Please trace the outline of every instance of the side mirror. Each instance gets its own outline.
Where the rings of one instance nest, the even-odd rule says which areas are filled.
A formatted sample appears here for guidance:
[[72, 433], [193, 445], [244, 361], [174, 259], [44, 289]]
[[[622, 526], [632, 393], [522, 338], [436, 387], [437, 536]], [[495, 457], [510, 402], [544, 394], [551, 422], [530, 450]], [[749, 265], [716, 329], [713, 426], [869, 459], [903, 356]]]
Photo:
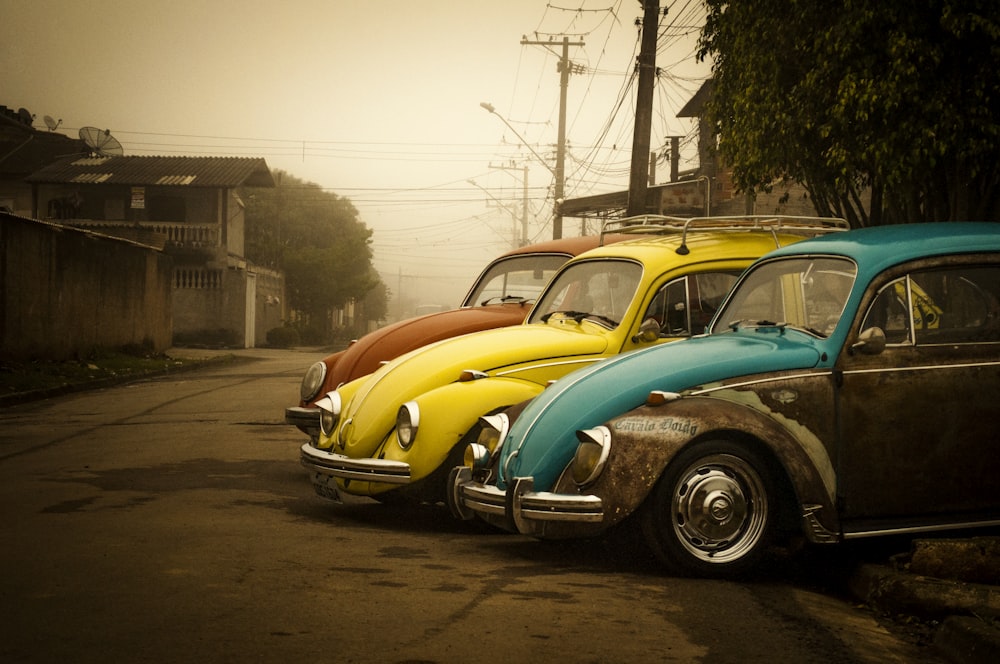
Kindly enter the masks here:
[[650, 343], [659, 339], [660, 333], [660, 324], [653, 318], [647, 318], [642, 323], [637, 334], [632, 339], [633, 343], [641, 342], [646, 343]]
[[872, 327], [864, 330], [860, 333], [858, 341], [851, 346], [851, 351], [859, 351], [864, 354], [869, 355], [877, 355], [884, 351], [886, 344], [886, 337], [884, 331], [878, 327]]

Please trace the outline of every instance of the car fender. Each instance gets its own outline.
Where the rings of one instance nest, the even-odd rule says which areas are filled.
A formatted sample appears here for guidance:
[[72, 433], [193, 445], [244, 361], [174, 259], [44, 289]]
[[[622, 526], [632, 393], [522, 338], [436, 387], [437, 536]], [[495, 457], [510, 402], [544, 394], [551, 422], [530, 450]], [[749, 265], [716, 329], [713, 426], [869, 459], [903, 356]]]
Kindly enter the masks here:
[[[320, 434], [316, 446], [319, 449], [323, 449], [328, 450], [332, 448], [334, 442], [337, 438], [343, 421], [343, 412], [354, 396], [367, 380], [368, 376], [365, 376], [340, 386], [336, 391], [340, 397], [342, 410], [341, 417], [336, 424], [332, 433], [328, 436]], [[318, 401], [325, 395], [321, 395], [317, 400]]]
[[[807, 536], [813, 541], [831, 541], [840, 530], [835, 507], [835, 477], [832, 459], [818, 437], [801, 425], [767, 409], [761, 404], [747, 403], [753, 393], [728, 391], [725, 395], [687, 397], [658, 406], [644, 406], [612, 420], [613, 444], [607, 467], [592, 485], [581, 492], [572, 481], [570, 472], [563, 473], [556, 492], [591, 493], [601, 497], [605, 514], [604, 527], [612, 526], [637, 510], [647, 497], [669, 463], [683, 448], [705, 439], [723, 437], [739, 440], [753, 440], [771, 452], [789, 481], [795, 494], [798, 514], [807, 520]], [[735, 393], [739, 400], [731, 400]]]
[[414, 399], [419, 408], [420, 422], [417, 435], [410, 447], [404, 451], [398, 443], [394, 431], [385, 442], [382, 453], [386, 459], [410, 463], [412, 480], [416, 481], [428, 475], [441, 465], [449, 453], [477, 423], [479, 417], [535, 397], [543, 390], [544, 386], [534, 382], [510, 378], [488, 377], [476, 380], [452, 383], [425, 393]]

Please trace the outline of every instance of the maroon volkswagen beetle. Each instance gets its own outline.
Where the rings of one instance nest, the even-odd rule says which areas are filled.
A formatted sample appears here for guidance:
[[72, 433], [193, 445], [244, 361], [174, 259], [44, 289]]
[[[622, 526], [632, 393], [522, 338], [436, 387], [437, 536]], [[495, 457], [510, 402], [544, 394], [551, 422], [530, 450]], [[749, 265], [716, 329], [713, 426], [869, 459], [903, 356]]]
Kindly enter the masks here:
[[[508, 251], [487, 265], [469, 291], [460, 308], [411, 318], [383, 327], [351, 342], [346, 349], [328, 356], [310, 366], [300, 385], [300, 405], [286, 408], [284, 420], [314, 438], [319, 432], [319, 412], [313, 405], [314, 401], [342, 384], [373, 372], [384, 362], [422, 346], [443, 339], [483, 330], [520, 324], [529, 312], [536, 298], [553, 274], [569, 259], [600, 244], [600, 236], [583, 236], [547, 241]], [[604, 244], [625, 239], [620, 235], [604, 236]]]

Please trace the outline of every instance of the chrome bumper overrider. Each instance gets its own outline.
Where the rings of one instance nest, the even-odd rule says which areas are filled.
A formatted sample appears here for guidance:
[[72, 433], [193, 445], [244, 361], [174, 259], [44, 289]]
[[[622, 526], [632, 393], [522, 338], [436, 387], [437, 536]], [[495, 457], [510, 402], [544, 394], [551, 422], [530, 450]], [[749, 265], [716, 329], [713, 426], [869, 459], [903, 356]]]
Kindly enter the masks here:
[[317, 408], [309, 408], [296, 406], [286, 408], [285, 413], [285, 423], [296, 426], [299, 430], [313, 438], [318, 438], [320, 431], [320, 410]]
[[300, 458], [301, 464], [317, 476], [392, 484], [409, 484], [411, 476], [409, 464], [401, 462], [371, 458], [357, 459], [315, 448], [310, 443], [304, 443], [301, 448]]
[[485, 485], [471, 480], [471, 472], [466, 469], [460, 469], [452, 475], [452, 502], [454, 515], [467, 519], [478, 513], [486, 517], [502, 516], [512, 521], [517, 531], [526, 535], [534, 535], [542, 532], [547, 521], [594, 523], [603, 521], [603, 510], [601, 498], [591, 495], [573, 495], [534, 491], [532, 477], [516, 478], [505, 492], [492, 485]]

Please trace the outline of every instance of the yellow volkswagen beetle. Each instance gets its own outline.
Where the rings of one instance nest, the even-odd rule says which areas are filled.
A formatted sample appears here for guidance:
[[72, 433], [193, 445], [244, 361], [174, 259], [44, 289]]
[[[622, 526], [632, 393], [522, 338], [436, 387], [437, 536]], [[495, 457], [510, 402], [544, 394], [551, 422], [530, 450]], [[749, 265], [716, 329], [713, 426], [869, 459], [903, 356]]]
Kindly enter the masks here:
[[346, 384], [315, 402], [321, 413], [321, 436], [301, 446], [301, 459], [318, 494], [337, 501], [342, 493], [383, 498], [392, 495], [430, 502], [444, 501], [449, 469], [461, 463], [465, 448], [480, 435], [479, 418], [535, 397], [551, 382], [574, 370], [613, 355], [701, 334], [739, 274], [754, 260], [776, 248], [816, 234], [848, 228], [844, 220], [794, 217], [710, 217], [690, 219], [647, 216], [611, 222], [603, 231], [641, 233], [639, 238], [592, 249], [567, 262], [550, 281], [522, 325], [459, 336], [428, 345], [396, 358], [369, 375]]

